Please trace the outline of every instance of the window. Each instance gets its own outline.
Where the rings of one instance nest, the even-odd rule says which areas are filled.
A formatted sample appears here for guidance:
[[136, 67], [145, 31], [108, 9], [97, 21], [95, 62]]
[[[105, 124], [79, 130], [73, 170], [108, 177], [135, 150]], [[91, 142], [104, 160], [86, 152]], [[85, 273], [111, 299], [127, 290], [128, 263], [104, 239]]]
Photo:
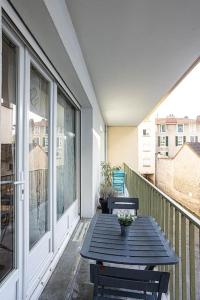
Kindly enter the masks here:
[[179, 146], [183, 145], [186, 141], [186, 136], [176, 136], [175, 138], [175, 142], [176, 146]]
[[34, 126], [34, 133], [35, 135], [39, 135], [40, 133], [40, 127], [38, 126]]
[[166, 125], [165, 124], [161, 124], [160, 127], [160, 133], [165, 133], [166, 131]]
[[48, 138], [47, 137], [43, 137], [43, 147], [47, 147], [48, 145]]
[[143, 136], [150, 136], [150, 129], [143, 129]]
[[193, 142], [198, 142], [198, 136], [190, 136], [190, 142], [195, 143]]
[[158, 147], [163, 147], [164, 145], [164, 147], [168, 146], [168, 136], [158, 136]]
[[151, 160], [149, 158], [145, 158], [144, 160], [143, 158], [143, 167], [150, 167], [151, 165]]
[[177, 124], [177, 132], [179, 133], [183, 133], [184, 131], [184, 125], [182, 124]]
[[33, 137], [33, 145], [39, 145], [40, 143], [40, 138], [39, 137], [35, 137], [34, 139]]

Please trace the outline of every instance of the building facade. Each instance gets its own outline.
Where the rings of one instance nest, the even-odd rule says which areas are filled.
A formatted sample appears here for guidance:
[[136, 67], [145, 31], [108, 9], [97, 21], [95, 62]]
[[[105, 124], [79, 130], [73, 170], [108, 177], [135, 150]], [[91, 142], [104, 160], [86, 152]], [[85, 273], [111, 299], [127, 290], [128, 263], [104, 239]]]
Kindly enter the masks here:
[[[1, 40], [0, 45], [2, 56], [1, 70], [0, 137], [0, 287], [0, 299], [14, 300], [37, 299], [51, 275], [80, 217], [92, 217], [95, 213], [98, 196], [98, 190], [100, 178], [100, 161], [105, 159], [105, 124], [97, 101], [68, 11], [64, 1], [5, 1], [0, 1], [1, 9]], [[62, 34], [63, 25], [65, 29], [65, 37]]]
[[156, 118], [156, 151], [159, 155], [166, 156], [171, 158], [174, 157], [183, 144], [187, 142], [200, 142], [200, 115], [195, 119], [190, 119], [187, 117], [181, 118], [177, 118], [173, 115], [169, 115], [168, 117], [164, 118]]
[[151, 181], [154, 181], [155, 167], [155, 124], [151, 119], [144, 121], [138, 126], [138, 161], [139, 159], [138, 165], [138, 169], [140, 173], [141, 174]]

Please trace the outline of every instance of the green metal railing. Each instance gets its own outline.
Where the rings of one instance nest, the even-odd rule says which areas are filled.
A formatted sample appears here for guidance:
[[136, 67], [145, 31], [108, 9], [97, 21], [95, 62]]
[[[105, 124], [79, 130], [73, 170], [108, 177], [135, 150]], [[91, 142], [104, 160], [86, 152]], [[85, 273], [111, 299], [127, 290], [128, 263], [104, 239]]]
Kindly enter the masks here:
[[168, 271], [171, 273], [169, 290], [170, 292], [170, 300], [200, 300], [200, 220], [187, 210], [171, 198], [165, 194], [143, 177], [130, 168], [125, 163], [124, 168], [126, 175], [126, 186], [130, 196], [134, 196], [139, 198], [139, 213], [143, 215], [150, 215], [154, 217], [159, 224], [181, 261], [175, 266], [167, 266], [159, 267], [160, 270]]

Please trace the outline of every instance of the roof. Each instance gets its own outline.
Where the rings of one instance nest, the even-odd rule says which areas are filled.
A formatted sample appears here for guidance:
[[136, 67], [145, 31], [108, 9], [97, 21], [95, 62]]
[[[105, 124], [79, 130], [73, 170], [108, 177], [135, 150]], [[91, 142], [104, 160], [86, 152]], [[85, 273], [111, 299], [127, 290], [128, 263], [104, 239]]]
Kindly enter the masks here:
[[187, 117], [181, 118], [177, 118], [174, 116], [169, 116], [165, 118], [157, 118], [155, 121], [157, 125], [162, 124], [168, 124], [172, 125], [177, 124], [195, 124], [200, 122], [199, 117], [199, 116], [195, 119], [191, 119]]
[[200, 143], [199, 142], [189, 143], [188, 141], [187, 145], [199, 156], [200, 156]]

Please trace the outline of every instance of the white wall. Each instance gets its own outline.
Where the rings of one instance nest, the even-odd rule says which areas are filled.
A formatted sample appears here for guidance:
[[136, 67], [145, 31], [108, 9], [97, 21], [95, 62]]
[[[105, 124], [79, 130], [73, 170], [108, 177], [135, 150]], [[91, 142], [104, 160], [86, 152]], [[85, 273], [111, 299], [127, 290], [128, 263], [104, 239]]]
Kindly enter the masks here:
[[[83, 125], [81, 129], [83, 144], [88, 140], [89, 142], [86, 148], [90, 154], [90, 157], [84, 150], [84, 144], [81, 148], [83, 151], [81, 158], [88, 162], [83, 165], [81, 170], [83, 175], [82, 181], [82, 190], [81, 199], [83, 203], [90, 202], [92, 207], [94, 206], [95, 196], [98, 197], [99, 163], [102, 159], [100, 150], [102, 143], [102, 136], [104, 139], [104, 133], [102, 134], [100, 129], [105, 126], [92, 83], [82, 53], [65, 1], [63, 0], [56, 1], [52, 0], [11, 0], [13, 5], [47, 56], [61, 76], [65, 85], [69, 87], [71, 95], [74, 95], [76, 99], [79, 103], [83, 111], [81, 124]], [[85, 176], [88, 171], [88, 167], [92, 162], [92, 172], [95, 176], [90, 183], [91, 187], [88, 191], [84, 191], [85, 186], [88, 186]], [[87, 115], [86, 110], [92, 114], [90, 120], [84, 120]], [[84, 209], [82, 216], [92, 216], [94, 209], [92, 209], [90, 213], [84, 214]], [[92, 139], [87, 135], [86, 128], [90, 131], [93, 136]], [[97, 137], [100, 136], [100, 145]]]

